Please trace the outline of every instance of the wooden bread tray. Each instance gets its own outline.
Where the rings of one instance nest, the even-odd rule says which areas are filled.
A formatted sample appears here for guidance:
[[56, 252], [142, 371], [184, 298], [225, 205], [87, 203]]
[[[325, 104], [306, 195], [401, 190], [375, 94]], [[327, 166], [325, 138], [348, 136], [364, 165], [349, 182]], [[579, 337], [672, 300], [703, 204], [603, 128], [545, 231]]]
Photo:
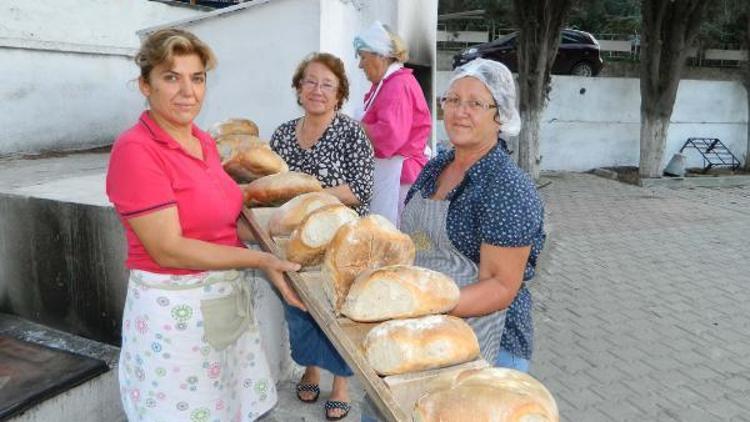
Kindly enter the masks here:
[[[333, 345], [355, 374], [378, 409], [387, 421], [410, 422], [412, 410], [417, 399], [426, 391], [451, 382], [457, 374], [467, 369], [475, 369], [487, 367], [487, 362], [480, 358], [475, 361], [444, 368], [393, 376], [381, 377], [374, 371], [365, 358], [362, 348], [362, 341], [367, 334], [378, 323], [358, 323], [342, 317], [337, 319], [323, 291], [323, 279], [318, 267], [294, 273], [286, 273], [287, 279], [295, 289], [311, 315], [321, 328]], [[285, 256], [283, 246], [285, 242], [284, 238], [271, 239], [265, 228], [267, 219], [273, 211], [267, 208], [255, 209], [244, 208], [243, 215], [260, 247], [264, 250], [281, 258]]]

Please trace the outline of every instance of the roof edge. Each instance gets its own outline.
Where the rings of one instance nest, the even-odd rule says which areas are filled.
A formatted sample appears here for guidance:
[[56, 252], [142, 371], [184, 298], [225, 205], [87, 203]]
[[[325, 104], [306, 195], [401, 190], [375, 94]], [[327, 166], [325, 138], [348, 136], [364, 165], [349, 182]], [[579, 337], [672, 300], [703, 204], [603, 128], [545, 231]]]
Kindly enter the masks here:
[[277, 0], [255, 0], [235, 5], [213, 10], [205, 14], [198, 16], [189, 17], [158, 25], [144, 28], [136, 31], [136, 34], [141, 38], [148, 34], [152, 33], [158, 30], [173, 27], [186, 27], [207, 20], [243, 11], [246, 9], [266, 4]]
[[148, 0], [150, 1], [164, 4], [169, 6], [176, 7], [185, 8], [202, 11], [212, 11], [216, 9], [207, 6], [199, 5], [195, 5], [175, 0]]

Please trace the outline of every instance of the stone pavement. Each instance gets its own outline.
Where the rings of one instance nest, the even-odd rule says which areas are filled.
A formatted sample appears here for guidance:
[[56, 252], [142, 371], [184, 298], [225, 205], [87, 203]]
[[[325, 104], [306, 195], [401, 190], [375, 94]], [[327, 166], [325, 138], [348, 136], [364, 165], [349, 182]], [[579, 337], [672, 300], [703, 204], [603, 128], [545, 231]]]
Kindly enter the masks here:
[[[552, 233], [550, 246], [540, 274], [532, 288], [535, 298], [536, 350], [531, 373], [545, 384], [556, 397], [563, 421], [585, 422], [590, 421], [750, 421], [750, 263], [750, 188], [693, 189], [639, 188], [590, 175], [565, 173], [546, 175], [553, 183], [542, 189]], [[321, 405], [302, 405], [294, 400], [292, 383], [279, 384], [282, 393], [279, 407], [264, 419], [268, 421], [323, 421]], [[361, 390], [354, 389], [355, 396], [361, 396]]]
[[750, 187], [711, 189], [706, 188], [680, 189], [657, 188], [645, 189], [583, 174], [549, 175], [553, 183], [542, 190], [547, 205], [548, 219], [554, 231], [550, 256], [534, 286], [537, 341], [532, 374], [546, 384], [556, 397], [564, 421], [750, 421], [750, 210]]

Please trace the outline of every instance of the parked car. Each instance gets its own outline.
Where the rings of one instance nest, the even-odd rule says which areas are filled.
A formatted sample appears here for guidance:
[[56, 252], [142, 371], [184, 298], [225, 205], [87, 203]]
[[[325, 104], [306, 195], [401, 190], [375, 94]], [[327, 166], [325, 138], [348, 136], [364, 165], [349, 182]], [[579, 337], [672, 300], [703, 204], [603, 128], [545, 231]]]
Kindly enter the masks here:
[[[561, 31], [561, 39], [558, 51], [552, 69], [552, 74], [565, 74], [581, 76], [596, 76], [604, 65], [601, 57], [599, 44], [591, 34], [583, 31], [567, 29]], [[512, 72], [517, 72], [518, 65], [517, 56], [517, 42], [518, 32], [514, 32], [493, 41], [473, 46], [462, 51], [455, 55], [453, 61], [453, 69], [476, 58], [481, 57], [501, 62], [507, 66]]]

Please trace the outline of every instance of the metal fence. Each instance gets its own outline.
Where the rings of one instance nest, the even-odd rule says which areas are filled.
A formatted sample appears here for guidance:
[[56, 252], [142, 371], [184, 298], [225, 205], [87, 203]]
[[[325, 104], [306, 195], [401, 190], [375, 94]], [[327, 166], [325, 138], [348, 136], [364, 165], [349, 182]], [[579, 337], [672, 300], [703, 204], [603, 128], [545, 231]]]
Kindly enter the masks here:
[[[454, 25], [439, 24], [437, 38], [438, 48], [444, 50], [456, 50], [466, 48], [472, 45], [493, 40], [516, 30], [512, 28], [488, 28], [484, 30], [475, 30], [463, 29]], [[728, 45], [721, 48], [703, 48], [699, 46], [690, 48], [688, 56], [691, 65], [709, 67], [737, 67], [748, 59], [748, 52], [735, 45]], [[605, 34], [593, 34], [599, 43], [602, 55], [605, 59], [616, 60], [640, 61], [641, 44], [640, 35], [603, 33]]]

